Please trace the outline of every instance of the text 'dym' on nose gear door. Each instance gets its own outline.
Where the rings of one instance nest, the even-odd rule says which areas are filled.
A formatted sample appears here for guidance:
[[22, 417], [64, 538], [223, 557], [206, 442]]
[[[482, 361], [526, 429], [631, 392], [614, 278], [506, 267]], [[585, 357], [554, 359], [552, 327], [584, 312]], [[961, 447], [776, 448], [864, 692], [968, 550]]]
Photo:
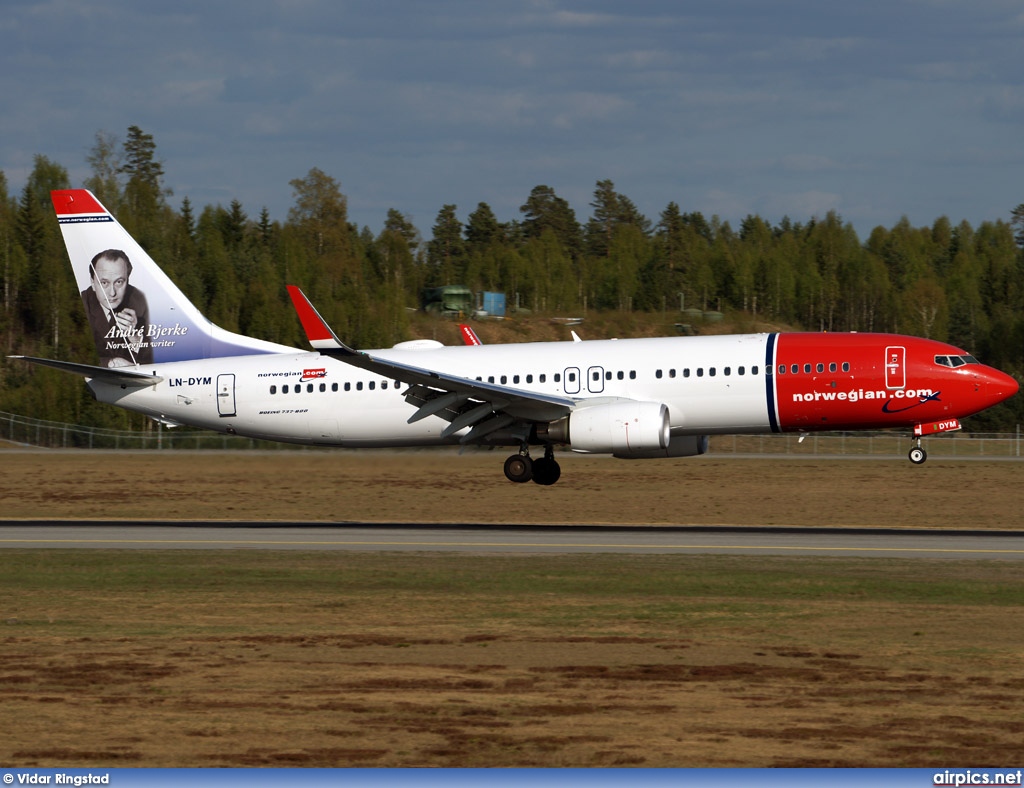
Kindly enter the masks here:
[[905, 387], [906, 383], [905, 356], [905, 348], [901, 346], [890, 346], [886, 348], [885, 371], [886, 389], [901, 389]]
[[235, 374], [221, 374], [217, 376], [217, 404], [218, 412], [221, 417], [231, 417], [236, 415], [235, 390]]

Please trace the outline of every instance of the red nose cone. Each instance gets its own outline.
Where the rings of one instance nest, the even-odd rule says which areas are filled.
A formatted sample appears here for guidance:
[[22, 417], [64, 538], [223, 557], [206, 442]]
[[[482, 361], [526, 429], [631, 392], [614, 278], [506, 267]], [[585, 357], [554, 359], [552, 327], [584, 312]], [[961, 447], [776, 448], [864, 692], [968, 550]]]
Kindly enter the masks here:
[[1019, 384], [1014, 378], [998, 370], [989, 368], [987, 372], [986, 390], [989, 397], [992, 401], [992, 404], [996, 404], [1010, 398], [1019, 391]]

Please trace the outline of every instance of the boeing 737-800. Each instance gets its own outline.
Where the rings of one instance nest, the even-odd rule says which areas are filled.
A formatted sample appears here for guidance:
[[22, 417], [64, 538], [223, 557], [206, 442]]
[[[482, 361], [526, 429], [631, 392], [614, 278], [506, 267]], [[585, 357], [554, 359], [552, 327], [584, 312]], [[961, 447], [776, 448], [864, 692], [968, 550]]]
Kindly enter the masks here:
[[[207, 320], [88, 190], [53, 191], [52, 200], [96, 340], [100, 366], [36, 358], [27, 360], [83, 375], [98, 400], [145, 414], [167, 425], [188, 425], [251, 438], [339, 447], [408, 447], [451, 444], [516, 447], [503, 468], [509, 481], [553, 484], [561, 476], [553, 448], [639, 459], [703, 455], [710, 435], [903, 428], [917, 436], [909, 459], [925, 462], [922, 436], [960, 429], [961, 419], [1005, 400], [1019, 390], [1015, 379], [978, 361], [962, 349], [937, 341], [901, 335], [865, 333], [774, 333], [445, 347], [431, 340], [413, 340], [388, 349], [355, 350], [338, 338], [297, 286], [288, 289], [313, 350], [309, 352], [228, 332]], [[530, 448], [539, 448], [544, 455], [532, 460]]]

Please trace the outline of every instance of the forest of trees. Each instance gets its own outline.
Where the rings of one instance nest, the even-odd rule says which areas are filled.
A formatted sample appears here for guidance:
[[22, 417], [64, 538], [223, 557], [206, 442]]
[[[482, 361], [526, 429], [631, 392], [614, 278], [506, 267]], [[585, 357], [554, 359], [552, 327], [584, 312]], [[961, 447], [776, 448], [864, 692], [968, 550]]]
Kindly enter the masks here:
[[[582, 220], [552, 188], [538, 184], [524, 200], [518, 220], [502, 223], [482, 201], [462, 220], [455, 205], [441, 206], [428, 239], [398, 210], [390, 210], [380, 231], [348, 222], [346, 198], [336, 179], [316, 168], [290, 182], [295, 200], [285, 221], [272, 221], [265, 208], [250, 216], [243, 204], [193, 206], [187, 197], [174, 203], [152, 135], [132, 125], [123, 141], [109, 132], [98, 132], [87, 159], [92, 175], [82, 184], [71, 184], [65, 167], [40, 154], [20, 194], [10, 194], [5, 174], [0, 170], [0, 332], [4, 352], [0, 364], [0, 410], [71, 423], [143, 428], [145, 419], [93, 403], [83, 384], [72, 376], [6, 359], [12, 353], [95, 363], [95, 352], [48, 192], [80, 185], [90, 188], [211, 320], [227, 329], [298, 347], [306, 347], [284, 284], [299, 283], [337, 331], [358, 347], [382, 347], [410, 338], [407, 307], [417, 307], [421, 288], [450, 283], [509, 294], [509, 301], [542, 313], [564, 314], [603, 310], [655, 312], [686, 306], [741, 314], [746, 322], [818, 331], [894, 331], [945, 340], [1018, 377], [1024, 373], [1024, 204], [976, 227], [940, 217], [927, 227], [913, 227], [904, 216], [890, 228], [879, 226], [864, 240], [834, 212], [801, 222], [786, 218], [776, 225], [748, 215], [738, 227], [670, 202], [655, 220], [644, 216], [608, 179], [596, 182], [589, 218]], [[970, 422], [972, 430], [1013, 430], [1024, 414], [1018, 398]]]

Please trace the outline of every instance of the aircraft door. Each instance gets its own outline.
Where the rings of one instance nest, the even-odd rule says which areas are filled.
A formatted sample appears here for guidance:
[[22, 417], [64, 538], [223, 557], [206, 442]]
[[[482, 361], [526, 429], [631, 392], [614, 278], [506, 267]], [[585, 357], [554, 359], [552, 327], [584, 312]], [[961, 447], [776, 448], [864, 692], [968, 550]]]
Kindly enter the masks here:
[[566, 394], [574, 394], [579, 393], [581, 389], [580, 374], [579, 368], [573, 367], [564, 369], [563, 389]]
[[224, 417], [232, 417], [236, 415], [235, 389], [235, 374], [221, 374], [217, 376], [217, 405], [219, 416]]
[[587, 378], [587, 383], [588, 391], [592, 393], [602, 393], [604, 389], [604, 371], [602, 367], [595, 366], [588, 369]]
[[885, 380], [887, 389], [901, 389], [905, 387], [906, 383], [905, 356], [905, 347], [899, 346], [890, 346], [886, 348], [885, 367]]

